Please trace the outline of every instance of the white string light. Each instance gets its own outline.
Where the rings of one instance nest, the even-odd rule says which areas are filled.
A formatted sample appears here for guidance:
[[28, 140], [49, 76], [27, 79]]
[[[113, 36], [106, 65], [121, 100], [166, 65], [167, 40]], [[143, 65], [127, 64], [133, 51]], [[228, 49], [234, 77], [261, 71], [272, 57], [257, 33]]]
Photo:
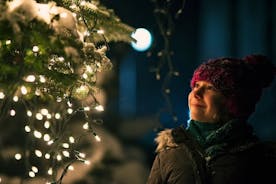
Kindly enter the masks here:
[[0, 99], [4, 99], [5, 98], [5, 94], [1, 91], [0, 92]]
[[16, 153], [15, 156], [16, 161], [17, 160], [21, 160], [22, 156], [20, 153]]

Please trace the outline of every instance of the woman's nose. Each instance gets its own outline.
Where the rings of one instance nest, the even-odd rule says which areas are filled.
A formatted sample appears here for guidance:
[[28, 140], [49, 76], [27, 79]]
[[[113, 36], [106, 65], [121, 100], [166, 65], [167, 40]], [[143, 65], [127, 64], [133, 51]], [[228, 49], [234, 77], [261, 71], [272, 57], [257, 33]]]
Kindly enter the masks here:
[[204, 88], [203, 87], [199, 87], [193, 90], [193, 92], [195, 97], [202, 97], [204, 92]]

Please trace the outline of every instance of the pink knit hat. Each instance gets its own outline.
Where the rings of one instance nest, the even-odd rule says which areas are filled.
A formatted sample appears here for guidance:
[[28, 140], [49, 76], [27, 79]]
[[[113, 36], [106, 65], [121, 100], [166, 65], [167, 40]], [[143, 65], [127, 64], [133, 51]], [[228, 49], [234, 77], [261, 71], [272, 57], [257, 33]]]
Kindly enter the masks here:
[[194, 72], [191, 82], [191, 87], [193, 87], [197, 81], [206, 81], [212, 83], [223, 95], [227, 97], [227, 102], [226, 106], [229, 110], [230, 114], [234, 117], [241, 118], [248, 118], [250, 114], [254, 112], [256, 104], [260, 98], [262, 93], [262, 89], [269, 86], [272, 82], [274, 78], [276, 73], [276, 69], [272, 63], [270, 62], [268, 58], [262, 55], [248, 55], [242, 59], [230, 58], [221, 58], [211, 59], [204, 63], [199, 66]]

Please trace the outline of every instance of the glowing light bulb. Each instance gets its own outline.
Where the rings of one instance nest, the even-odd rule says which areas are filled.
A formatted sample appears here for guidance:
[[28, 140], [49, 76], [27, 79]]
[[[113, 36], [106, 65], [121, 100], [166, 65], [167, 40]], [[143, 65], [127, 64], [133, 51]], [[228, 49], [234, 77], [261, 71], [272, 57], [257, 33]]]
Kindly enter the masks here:
[[97, 30], [97, 33], [100, 34], [104, 34], [104, 30]]
[[51, 174], [52, 176], [53, 172], [52, 168], [49, 168], [47, 172], [50, 176]]
[[28, 75], [25, 79], [25, 81], [30, 82], [34, 82], [36, 78], [35, 77], [34, 75]]
[[104, 107], [101, 105], [97, 105], [95, 108], [96, 110], [102, 112], [100, 111], [104, 111]]
[[43, 138], [45, 142], [46, 141], [47, 142], [51, 140], [49, 139], [51, 139], [49, 134], [44, 134]]
[[40, 110], [41, 114], [47, 116], [48, 112], [48, 110], [44, 108]]
[[29, 177], [33, 178], [34, 176], [35, 178], [35, 173], [33, 171], [29, 171]]
[[78, 153], [78, 154], [81, 158], [85, 158], [86, 154], [85, 156], [85, 153], [80, 153], [82, 152]]
[[47, 130], [50, 126], [50, 122], [49, 121], [45, 121], [44, 124], [44, 126]]
[[88, 130], [89, 129], [89, 125], [87, 121], [83, 126], [83, 129]]
[[37, 46], [33, 46], [32, 51], [36, 53], [37, 52], [39, 51], [39, 47]]
[[28, 94], [26, 93], [28, 92], [26, 87], [25, 86], [21, 86], [21, 93], [24, 95]]
[[46, 82], [46, 78], [42, 75], [39, 76], [39, 80], [41, 83], [45, 83]]
[[69, 108], [67, 110], [68, 114], [72, 114], [73, 113], [73, 109]]
[[84, 107], [84, 111], [90, 111], [90, 107], [89, 106], [85, 106], [87, 107]]
[[85, 159], [84, 164], [89, 165], [90, 165], [90, 161], [86, 160]]
[[16, 111], [13, 109], [11, 109], [10, 112], [10, 116], [15, 116], [16, 115]]
[[27, 124], [24, 128], [26, 132], [30, 132], [31, 130], [31, 129]]
[[48, 153], [46, 153], [44, 157], [46, 158], [44, 159], [50, 159], [50, 154]]
[[5, 44], [6, 42], [6, 45], [10, 45], [11, 44], [11, 40], [6, 40]]
[[23, 156], [19, 153], [17, 153], [16, 152], [15, 157], [16, 160], [20, 160], [22, 157]]
[[42, 114], [40, 113], [36, 113], [36, 119], [38, 120], [42, 120], [43, 118]]
[[71, 143], [75, 143], [75, 141], [74, 137], [70, 136], [69, 139], [70, 144]]
[[52, 141], [51, 139], [50, 142], [49, 140], [47, 144], [50, 145], [54, 143], [53, 139]]
[[71, 165], [67, 168], [72, 171], [74, 170], [74, 167]]
[[56, 113], [55, 116], [56, 119], [60, 119], [61, 117], [60, 113]]
[[39, 150], [35, 150], [35, 155], [38, 157], [42, 157], [42, 152]]
[[38, 173], [38, 168], [36, 166], [32, 166], [31, 169], [34, 173]]
[[32, 112], [29, 110], [27, 110], [27, 116], [31, 117], [32, 116]]
[[18, 96], [14, 96], [13, 99], [14, 102], [18, 102], [19, 98]]
[[70, 157], [70, 153], [67, 151], [62, 151], [63, 155], [66, 157]]
[[69, 148], [69, 144], [68, 143], [64, 143], [62, 144], [63, 148], [67, 148], [68, 149]]
[[59, 153], [56, 158], [59, 162], [60, 161], [62, 160], [62, 157]]
[[134, 33], [131, 34], [131, 36], [137, 41], [135, 42], [131, 42], [132, 47], [136, 50], [141, 52], [146, 50], [151, 46], [152, 42], [152, 37], [150, 32], [144, 28], [139, 28], [137, 29], [136, 29]]
[[5, 98], [5, 94], [2, 92], [0, 92], [0, 99], [4, 99]]
[[34, 133], [33, 133], [36, 138], [41, 138], [42, 136], [41, 132], [40, 132], [36, 130], [35, 129]]
[[96, 134], [95, 138], [97, 142], [100, 142], [101, 140], [101, 138], [97, 135]]

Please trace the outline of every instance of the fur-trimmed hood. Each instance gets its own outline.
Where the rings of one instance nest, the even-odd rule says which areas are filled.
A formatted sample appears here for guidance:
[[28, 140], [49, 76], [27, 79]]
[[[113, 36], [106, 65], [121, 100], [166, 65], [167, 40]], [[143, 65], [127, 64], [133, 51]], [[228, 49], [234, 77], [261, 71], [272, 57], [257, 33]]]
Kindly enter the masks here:
[[162, 151], [163, 150], [177, 147], [178, 145], [175, 141], [172, 135], [172, 129], [166, 129], [158, 133], [157, 138], [156, 136], [155, 141], [157, 145], [157, 147], [155, 151], [157, 152], [157, 153]]

